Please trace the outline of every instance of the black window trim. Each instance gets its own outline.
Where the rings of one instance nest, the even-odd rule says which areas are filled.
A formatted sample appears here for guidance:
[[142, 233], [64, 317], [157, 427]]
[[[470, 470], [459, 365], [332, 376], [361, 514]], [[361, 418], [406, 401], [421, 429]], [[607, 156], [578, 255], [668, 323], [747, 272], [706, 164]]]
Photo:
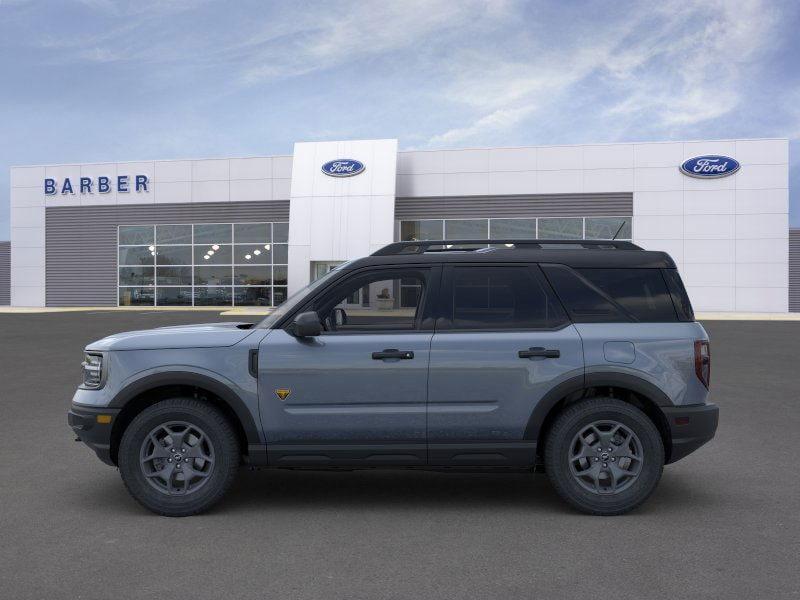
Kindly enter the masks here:
[[661, 268], [660, 270], [673, 303], [673, 307], [678, 322], [695, 322], [694, 310], [684, 284], [676, 268], [671, 269]]
[[339, 336], [373, 334], [399, 334], [434, 333], [434, 321], [433, 314], [441, 283], [441, 264], [400, 264], [396, 265], [379, 265], [367, 266], [343, 273], [341, 277], [336, 278], [287, 317], [278, 327], [287, 331], [296, 316], [304, 312], [311, 311], [317, 302], [334, 293], [339, 286], [353, 279], [377, 272], [384, 272], [388, 274], [395, 272], [416, 272], [425, 275], [426, 279], [421, 298], [421, 304], [415, 319], [414, 327], [410, 329], [381, 329], [334, 331], [323, 331], [321, 336]]
[[[526, 262], [493, 262], [459, 263], [443, 264], [441, 282], [438, 295], [439, 299], [435, 316], [435, 333], [456, 333], [460, 334], [477, 333], [541, 332], [550, 332], [559, 331], [572, 325], [571, 315], [566, 309], [550, 283], [540, 269], [538, 263]], [[447, 315], [452, 313], [449, 300], [452, 296], [451, 291], [453, 283], [453, 270], [463, 267], [480, 268], [507, 267], [526, 268], [534, 280], [541, 285], [544, 291], [556, 305], [562, 309], [565, 319], [559, 324], [552, 327], [513, 327], [460, 329], [452, 327], [452, 322]]]

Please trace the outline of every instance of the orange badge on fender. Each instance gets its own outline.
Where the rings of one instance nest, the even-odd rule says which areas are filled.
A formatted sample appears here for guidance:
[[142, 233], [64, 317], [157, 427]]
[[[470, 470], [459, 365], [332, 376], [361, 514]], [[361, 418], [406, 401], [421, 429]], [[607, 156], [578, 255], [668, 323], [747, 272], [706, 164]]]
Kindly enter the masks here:
[[291, 391], [290, 389], [283, 388], [279, 388], [275, 390], [275, 393], [280, 400], [283, 401], [290, 395]]

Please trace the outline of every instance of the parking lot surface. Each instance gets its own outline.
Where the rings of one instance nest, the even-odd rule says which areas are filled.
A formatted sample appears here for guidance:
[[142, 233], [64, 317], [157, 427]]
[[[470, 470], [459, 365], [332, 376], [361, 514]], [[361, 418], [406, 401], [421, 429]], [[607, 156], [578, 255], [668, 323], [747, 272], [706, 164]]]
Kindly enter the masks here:
[[797, 473], [800, 437], [800, 322], [705, 322], [712, 341], [712, 393], [721, 410], [718, 437], [698, 452], [667, 468], [655, 495], [635, 513], [610, 519], [574, 513], [557, 498], [544, 475], [443, 474], [408, 471], [303, 472], [242, 470], [236, 486], [224, 501], [207, 514], [183, 519], [160, 518], [145, 511], [126, 494], [116, 469], [103, 465], [84, 444], [75, 443], [65, 421], [70, 398], [77, 383], [84, 344], [115, 331], [224, 319], [213, 313], [91, 313], [0, 315], [0, 598], [258, 598], [303, 599], [590, 598], [795, 598], [800, 596], [800, 479]]

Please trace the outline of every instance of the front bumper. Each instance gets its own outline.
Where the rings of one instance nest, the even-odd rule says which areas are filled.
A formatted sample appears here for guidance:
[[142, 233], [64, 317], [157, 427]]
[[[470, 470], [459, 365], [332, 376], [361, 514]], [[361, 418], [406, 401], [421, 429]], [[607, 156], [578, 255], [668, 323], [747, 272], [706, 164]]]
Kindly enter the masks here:
[[718, 406], [710, 404], [662, 408], [670, 429], [672, 443], [668, 463], [673, 463], [685, 457], [713, 438], [716, 432], [718, 424], [719, 411]]
[[[68, 423], [79, 440], [83, 442], [91, 448], [104, 463], [114, 466], [110, 451], [112, 430], [120, 409], [98, 408], [73, 404], [68, 414]], [[110, 418], [110, 422], [106, 423], [98, 422], [98, 416], [107, 414]]]

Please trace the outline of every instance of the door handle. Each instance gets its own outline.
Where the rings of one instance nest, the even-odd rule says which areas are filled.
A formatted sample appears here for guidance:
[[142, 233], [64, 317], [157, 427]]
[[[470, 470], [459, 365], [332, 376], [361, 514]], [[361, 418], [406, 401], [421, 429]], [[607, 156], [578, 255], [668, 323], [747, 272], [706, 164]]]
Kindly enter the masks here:
[[372, 352], [372, 359], [376, 360], [391, 359], [401, 359], [408, 360], [414, 358], [414, 351], [402, 351], [395, 349], [384, 349], [383, 351], [377, 352]]
[[520, 350], [518, 353], [519, 358], [534, 358], [538, 357], [547, 358], [560, 358], [560, 351], [557, 349], [546, 349], [542, 347], [532, 347], [527, 350]]

